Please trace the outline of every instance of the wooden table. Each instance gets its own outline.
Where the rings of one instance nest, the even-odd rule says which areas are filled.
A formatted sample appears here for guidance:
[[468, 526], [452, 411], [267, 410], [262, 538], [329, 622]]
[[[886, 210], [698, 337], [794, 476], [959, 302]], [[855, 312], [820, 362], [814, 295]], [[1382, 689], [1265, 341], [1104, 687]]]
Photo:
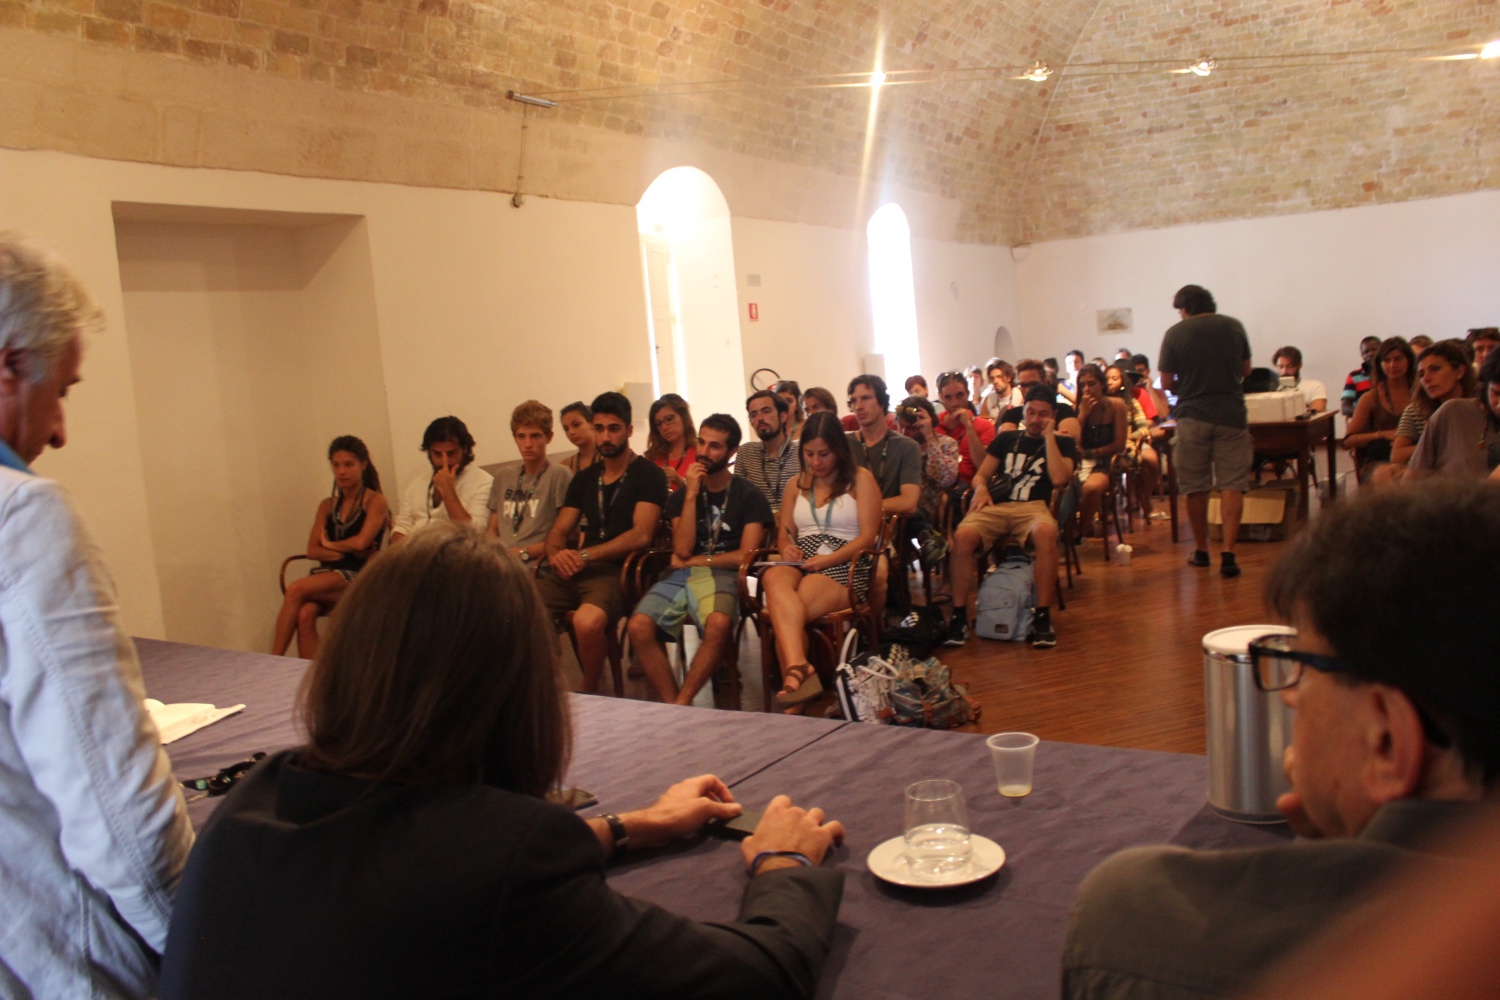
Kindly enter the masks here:
[[1312, 413], [1301, 419], [1286, 421], [1255, 423], [1249, 425], [1255, 449], [1257, 463], [1267, 457], [1280, 456], [1295, 456], [1297, 460], [1299, 491], [1298, 519], [1307, 519], [1309, 508], [1309, 477], [1313, 474], [1314, 450], [1319, 443], [1326, 442], [1328, 469], [1328, 490], [1323, 502], [1328, 503], [1335, 499], [1337, 486], [1336, 471], [1338, 440], [1334, 430], [1335, 411], [1326, 411], [1321, 413]]

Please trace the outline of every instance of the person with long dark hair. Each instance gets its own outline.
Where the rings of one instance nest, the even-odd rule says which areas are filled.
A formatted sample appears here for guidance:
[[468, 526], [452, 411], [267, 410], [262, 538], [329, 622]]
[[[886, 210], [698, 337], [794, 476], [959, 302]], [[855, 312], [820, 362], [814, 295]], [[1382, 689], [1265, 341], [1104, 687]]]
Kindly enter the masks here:
[[1360, 482], [1366, 482], [1377, 467], [1389, 462], [1401, 417], [1411, 400], [1417, 368], [1414, 352], [1404, 338], [1394, 337], [1378, 343], [1372, 361], [1371, 388], [1358, 396], [1342, 443], [1358, 460]]
[[307, 659], [316, 655], [318, 644], [317, 619], [331, 612], [352, 580], [381, 545], [389, 516], [389, 505], [381, 492], [379, 475], [362, 440], [349, 434], [334, 439], [327, 452], [333, 475], [333, 492], [319, 504], [308, 540], [307, 555], [320, 563], [309, 575], [288, 585], [276, 622], [272, 655], [285, 655], [295, 634], [300, 655]]
[[666, 476], [669, 490], [675, 491], [683, 486], [686, 472], [697, 461], [696, 448], [696, 428], [688, 404], [680, 395], [670, 393], [664, 395], [653, 403], [648, 412], [648, 440], [644, 456], [661, 468]]
[[[807, 660], [806, 624], [824, 615], [849, 608], [850, 565], [877, 541], [881, 519], [881, 490], [870, 470], [855, 465], [849, 442], [835, 413], [819, 412], [807, 417], [799, 444], [800, 474], [786, 487], [778, 520], [778, 541], [781, 559], [794, 565], [768, 568], [763, 578], [784, 684], [776, 699], [784, 708], [803, 704], [822, 691], [820, 679]], [[869, 565], [862, 563], [852, 569], [855, 592], [867, 592], [869, 585]]]
[[204, 829], [181, 881], [162, 965], [161, 998], [360, 998], [367, 1000], [429, 996], [565, 998], [758, 998], [811, 996], [832, 940], [844, 875], [819, 863], [844, 832], [841, 826], [778, 795], [741, 849], [749, 878], [737, 920], [708, 925], [617, 894], [603, 878], [608, 859], [660, 847], [743, 811], [723, 782], [707, 774], [675, 784], [650, 808], [588, 819], [546, 799], [567, 772], [569, 713], [559, 689], [553, 636], [529, 573], [497, 539], [439, 522], [373, 563], [353, 584], [300, 691], [298, 711], [308, 742], [264, 760], [237, 783]]
[[1431, 344], [1417, 355], [1417, 383], [1410, 402], [1402, 414], [1391, 449], [1390, 465], [1376, 469], [1373, 480], [1377, 485], [1400, 482], [1429, 420], [1439, 407], [1449, 400], [1473, 397], [1475, 388], [1475, 374], [1462, 342], [1450, 339]]
[[462, 419], [451, 415], [434, 419], [425, 429], [421, 446], [431, 467], [431, 473], [415, 476], [401, 493], [392, 526], [391, 544], [402, 544], [412, 533], [435, 522], [446, 521], [462, 524], [472, 524], [482, 531], [488, 520], [488, 502], [493, 483], [492, 476], [475, 462], [475, 440]]

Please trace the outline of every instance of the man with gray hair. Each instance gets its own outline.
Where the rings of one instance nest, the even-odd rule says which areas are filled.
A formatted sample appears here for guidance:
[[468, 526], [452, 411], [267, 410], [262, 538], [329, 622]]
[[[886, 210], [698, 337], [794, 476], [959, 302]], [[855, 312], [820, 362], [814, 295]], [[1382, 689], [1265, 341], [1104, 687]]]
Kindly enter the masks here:
[[0, 995], [8, 997], [147, 997], [153, 994], [159, 954], [164, 947], [174, 891], [193, 839], [181, 788], [174, 779], [156, 728], [143, 707], [144, 689], [133, 645], [120, 625], [114, 591], [97, 549], [57, 483], [34, 476], [29, 466], [49, 445], [58, 449], [67, 442], [62, 400], [79, 377], [83, 331], [100, 324], [99, 310], [61, 261], [9, 234], [0, 234], [0, 802], [0, 895], [6, 910], [0, 933]]

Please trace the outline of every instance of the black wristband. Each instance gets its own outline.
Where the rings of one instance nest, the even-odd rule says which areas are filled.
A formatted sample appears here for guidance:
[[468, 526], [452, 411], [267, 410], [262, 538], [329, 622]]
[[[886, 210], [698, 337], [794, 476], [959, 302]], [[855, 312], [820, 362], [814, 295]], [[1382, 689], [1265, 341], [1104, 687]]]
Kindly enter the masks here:
[[628, 832], [623, 821], [616, 813], [604, 813], [600, 818], [604, 820], [609, 828], [611, 834], [613, 846], [612, 857], [622, 856], [628, 849], [630, 840]]

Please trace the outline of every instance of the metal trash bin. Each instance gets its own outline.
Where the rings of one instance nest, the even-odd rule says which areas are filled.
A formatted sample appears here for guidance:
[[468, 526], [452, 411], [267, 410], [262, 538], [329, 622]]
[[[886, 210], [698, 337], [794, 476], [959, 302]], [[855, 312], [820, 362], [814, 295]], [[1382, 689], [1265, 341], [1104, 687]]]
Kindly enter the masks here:
[[1247, 649], [1250, 642], [1264, 635], [1293, 633], [1294, 629], [1281, 625], [1247, 625], [1216, 630], [1203, 636], [1206, 738], [1209, 773], [1208, 801], [1214, 810], [1228, 819], [1248, 823], [1277, 823], [1285, 819], [1275, 806], [1278, 797], [1291, 789], [1283, 770], [1283, 756], [1292, 739], [1292, 710], [1285, 705], [1278, 694], [1258, 690]]

